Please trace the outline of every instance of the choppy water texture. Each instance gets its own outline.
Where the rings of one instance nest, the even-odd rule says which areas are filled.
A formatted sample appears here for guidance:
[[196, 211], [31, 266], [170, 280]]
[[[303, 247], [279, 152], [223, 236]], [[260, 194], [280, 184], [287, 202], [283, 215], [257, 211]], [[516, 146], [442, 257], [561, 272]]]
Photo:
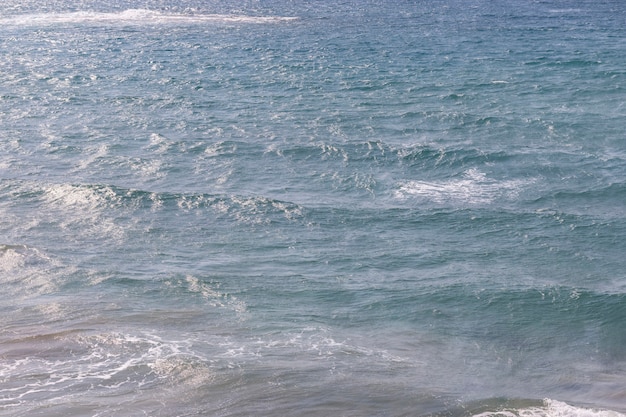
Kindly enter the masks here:
[[626, 3], [619, 1], [315, 1], [4, 1], [0, 6], [0, 315], [0, 416], [536, 416], [623, 417], [626, 412], [626, 66]]

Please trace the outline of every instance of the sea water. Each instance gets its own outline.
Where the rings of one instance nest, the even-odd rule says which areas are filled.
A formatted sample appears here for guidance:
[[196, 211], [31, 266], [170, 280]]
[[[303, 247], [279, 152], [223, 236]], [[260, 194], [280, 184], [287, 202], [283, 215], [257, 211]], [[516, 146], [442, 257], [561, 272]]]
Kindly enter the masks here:
[[0, 384], [0, 416], [547, 416], [624, 417], [626, 402], [626, 3], [617, 0], [267, 1], [136, 0], [30, 1], [4, 0], [0, 6]]

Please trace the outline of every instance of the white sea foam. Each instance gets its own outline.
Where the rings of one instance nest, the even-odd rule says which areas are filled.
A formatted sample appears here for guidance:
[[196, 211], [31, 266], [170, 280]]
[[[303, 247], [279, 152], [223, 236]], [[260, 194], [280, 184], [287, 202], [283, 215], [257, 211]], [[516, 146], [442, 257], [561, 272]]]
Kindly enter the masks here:
[[23, 245], [0, 245], [0, 284], [2, 284], [5, 296], [16, 297], [20, 298], [52, 293], [57, 287], [57, 283], [59, 263], [38, 249]]
[[217, 307], [227, 308], [239, 313], [244, 313], [247, 309], [245, 302], [232, 295], [220, 291], [216, 288], [218, 284], [211, 285], [201, 281], [197, 278], [189, 275], [185, 279], [188, 291], [200, 294], [211, 305]]
[[59, 205], [63, 207], [93, 212], [101, 210], [108, 206], [111, 201], [117, 199], [115, 193], [111, 188], [107, 187], [97, 191], [91, 188], [77, 185], [64, 184], [50, 185], [45, 190], [45, 200], [54, 205]]
[[21, 252], [27, 250], [27, 247], [23, 245], [0, 245], [0, 271], [7, 272], [18, 269], [19, 268], [23, 268], [24, 264], [24, 256]]
[[[190, 342], [164, 340], [155, 335], [114, 333], [84, 334], [77, 332], [60, 333], [34, 336], [23, 339], [4, 341], [6, 354], [0, 366], [0, 380], [5, 383], [0, 395], [0, 408], [15, 406], [27, 401], [55, 401], [65, 397], [70, 391], [87, 392], [131, 392], [147, 385], [160, 382], [193, 385], [202, 384], [213, 377], [208, 362], [191, 351]], [[24, 354], [24, 349], [28, 349], [29, 354]]]
[[266, 225], [279, 218], [283, 218], [289, 221], [301, 219], [303, 215], [302, 206], [274, 200], [260, 196], [247, 197], [241, 196], [233, 196], [222, 198], [218, 198], [202, 195], [199, 196], [184, 196], [180, 197], [177, 203], [178, 207], [186, 211], [192, 211], [204, 206], [209, 206], [219, 214], [228, 216], [243, 224], [260, 225]]
[[459, 202], [474, 204], [488, 204], [499, 198], [515, 198], [521, 190], [529, 181], [517, 180], [508, 180], [500, 181], [489, 178], [483, 173], [475, 169], [470, 169], [465, 172], [462, 178], [439, 181], [406, 181], [401, 183], [395, 193], [395, 197], [404, 199], [410, 197], [416, 197], [432, 201], [436, 203]]
[[489, 411], [474, 415], [474, 417], [626, 417], [626, 415], [615, 411], [598, 409], [586, 408], [573, 406], [562, 402], [550, 399], [545, 399], [542, 406], [531, 407], [519, 409], [504, 409], [496, 411]]
[[550, 8], [549, 13], [560, 14], [566, 14], [577, 13], [581, 13], [583, 10], [579, 8], [567, 8], [563, 9], [551, 9]]
[[104, 145], [100, 145], [96, 147], [86, 149], [88, 157], [83, 160], [79, 163], [77, 168], [80, 170], [85, 170], [89, 169], [93, 165], [100, 159], [107, 157], [109, 150], [109, 146], [105, 144]]
[[139, 177], [145, 180], [152, 181], [166, 177], [167, 175], [166, 165], [163, 160], [157, 157], [149, 158], [132, 157], [124, 161], [122, 165], [129, 167], [133, 172], [137, 173]]
[[130, 9], [120, 12], [102, 12], [84, 11], [60, 13], [26, 14], [5, 17], [0, 19], [0, 25], [7, 26], [44, 26], [63, 24], [119, 24], [130, 25], [181, 24], [223, 23], [246, 24], [268, 24], [293, 21], [298, 19], [297, 17], [281, 16], [256, 16], [229, 14], [194, 14], [170, 13], [144, 9]]
[[226, 340], [221, 343], [222, 353], [217, 356], [229, 360], [232, 365], [237, 365], [244, 361], [278, 356], [295, 354], [300, 357], [305, 364], [307, 356], [314, 361], [321, 359], [335, 360], [364, 361], [368, 362], [370, 366], [400, 364], [404, 367], [417, 365], [413, 359], [396, 355], [385, 349], [369, 346], [344, 337], [339, 338], [328, 329], [323, 327], [308, 327], [297, 330], [272, 334], [242, 343], [238, 340]]
[[43, 201], [46, 205], [47, 210], [41, 212], [46, 216], [53, 216], [48, 220], [58, 222], [61, 228], [72, 231], [78, 235], [91, 236], [95, 235], [108, 238], [120, 239], [124, 234], [124, 227], [117, 224], [115, 220], [110, 214], [112, 209], [121, 207], [121, 199], [111, 187], [95, 187], [67, 184], [54, 184], [44, 187]]
[[28, 182], [18, 182], [12, 191], [20, 201], [27, 201], [40, 208], [26, 216], [19, 215], [13, 210], [0, 210], [6, 221], [13, 223], [16, 232], [27, 234], [38, 233], [43, 226], [53, 225], [73, 240], [85, 237], [95, 237], [118, 240], [125, 236], [127, 225], [118, 223], [118, 214], [124, 209], [123, 198], [113, 188], [106, 186], [95, 186], [75, 184], [40, 184]]

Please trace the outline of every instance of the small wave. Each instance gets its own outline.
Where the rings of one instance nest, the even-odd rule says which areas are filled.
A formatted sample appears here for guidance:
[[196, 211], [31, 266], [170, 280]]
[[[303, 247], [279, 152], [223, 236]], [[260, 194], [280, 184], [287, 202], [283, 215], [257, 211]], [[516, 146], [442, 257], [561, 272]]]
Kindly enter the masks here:
[[565, 189], [558, 189], [544, 195], [534, 200], [534, 203], [544, 207], [548, 207], [552, 206], [561, 209], [570, 214], [581, 215], [599, 215], [605, 218], [623, 218], [623, 202], [626, 195], [626, 183], [613, 183], [601, 186], [587, 187], [575, 190]]
[[350, 357], [357, 361], [366, 361], [372, 366], [379, 364], [400, 364], [404, 366], [411, 366], [415, 364], [413, 360], [405, 357], [399, 356], [385, 349], [372, 347], [347, 338], [338, 339], [329, 329], [322, 327], [306, 327], [298, 330], [278, 333], [254, 340], [242, 345], [240, 341], [229, 341], [222, 344], [223, 352], [218, 357], [230, 360], [234, 359], [241, 360], [275, 356], [289, 352], [295, 352], [304, 359], [307, 354], [318, 359], [334, 359]]
[[284, 220], [291, 221], [299, 219], [303, 217], [303, 207], [296, 204], [272, 199], [260, 196], [217, 196], [201, 194], [202, 195], [190, 195], [182, 194], [175, 197], [178, 207], [185, 211], [195, 211], [202, 208], [212, 208], [216, 213], [234, 218], [238, 223], [253, 224], [267, 224]]
[[0, 408], [20, 405], [26, 401], [41, 402], [56, 402], [72, 391], [114, 393], [132, 392], [144, 386], [162, 382], [190, 385], [200, 384], [212, 378], [212, 373], [206, 360], [193, 352], [190, 347], [190, 342], [164, 340], [157, 336], [145, 334], [103, 333], [90, 334], [80, 331], [72, 331], [23, 337], [4, 342], [4, 362], [0, 370], [0, 380], [4, 381], [5, 389], [0, 400]]
[[60, 183], [40, 183], [28, 181], [10, 181], [9, 191], [14, 204], [24, 204], [39, 208], [33, 212], [28, 222], [20, 222], [19, 217], [9, 213], [15, 223], [15, 229], [21, 233], [30, 234], [51, 226], [55, 227], [68, 238], [75, 240], [94, 237], [111, 239], [118, 241], [126, 236], [129, 219], [120, 220], [132, 207], [124, 206], [130, 203], [126, 192], [113, 186]]
[[579, 407], [573, 406], [566, 403], [551, 399], [544, 399], [541, 405], [530, 406], [521, 408], [504, 408], [472, 414], [475, 417], [566, 417], [626, 417], [626, 415], [615, 411], [599, 409]]
[[549, 13], [556, 14], [562, 14], [581, 13], [582, 11], [582, 9], [578, 8], [567, 8], [563, 9], [551, 9], [550, 8]]
[[[433, 146], [418, 144], [414, 145], [400, 147], [394, 150], [400, 162], [408, 164], [412, 166], [437, 167], [463, 167], [472, 164], [482, 164], [506, 161], [511, 155], [501, 151], [493, 152], [485, 152], [479, 149], [449, 148], [440, 148]], [[486, 124], [492, 123], [488, 117], [487, 119], [482, 119], [476, 122]]]
[[187, 275], [184, 280], [177, 280], [165, 281], [171, 287], [184, 287], [188, 292], [199, 295], [203, 299], [210, 305], [214, 307], [230, 309], [238, 314], [242, 314], [246, 312], [247, 308], [245, 301], [240, 300], [235, 296], [219, 290], [219, 283], [209, 283], [190, 275]]
[[122, 198], [114, 188], [107, 186], [97, 186], [62, 184], [57, 184], [44, 187], [43, 201], [48, 208], [47, 212], [53, 215], [62, 229], [80, 233], [89, 236], [105, 236], [109, 238], [120, 239], [125, 235], [124, 227], [118, 224], [110, 212], [113, 209], [121, 207]]
[[195, 14], [167, 13], [144, 9], [130, 9], [120, 12], [100, 12], [84, 11], [61, 13], [26, 14], [0, 18], [0, 25], [11, 26], [45, 26], [63, 24], [128, 24], [137, 26], [149, 24], [192, 24], [215, 23], [254, 24], [272, 24], [297, 20], [297, 17], [281, 16], [258, 16], [227, 14]]
[[23, 245], [10, 245], [2, 244], [0, 247], [0, 270], [7, 272], [16, 269], [24, 267], [24, 257], [23, 253], [28, 250], [27, 246]]
[[54, 292], [57, 288], [59, 284], [58, 280], [59, 276], [57, 271], [60, 267], [59, 263], [43, 252], [35, 248], [24, 245], [16, 245], [0, 244], [0, 283], [3, 287], [5, 295], [13, 297], [29, 297]]
[[59, 184], [50, 186], [45, 188], [44, 200], [52, 205], [57, 205], [69, 209], [92, 212], [97, 210], [101, 210], [111, 206], [115, 206], [119, 199], [115, 191], [110, 187], [95, 187], [67, 184]]
[[21, 228], [23, 233], [30, 233], [42, 226], [55, 225], [72, 240], [97, 238], [112, 243], [118, 243], [127, 239], [137, 224], [149, 222], [151, 218], [136, 215], [138, 211], [148, 211], [152, 213], [162, 213], [173, 210], [182, 213], [196, 213], [209, 212], [223, 219], [230, 219], [242, 224], [257, 225], [267, 225], [277, 223], [302, 222], [306, 216], [305, 208], [301, 205], [264, 196], [154, 192], [123, 188], [109, 185], [71, 184], [42, 184], [25, 181], [12, 182], [9, 192], [14, 200], [39, 205], [41, 208], [29, 223], [20, 224], [17, 217], [11, 218]]
[[409, 197], [421, 198], [439, 204], [451, 202], [461, 202], [471, 204], [486, 204], [494, 202], [497, 198], [504, 198], [508, 199], [515, 198], [528, 181], [518, 180], [509, 180], [499, 181], [489, 178], [483, 173], [475, 169], [468, 169], [461, 178], [442, 181], [406, 181], [401, 183], [395, 193], [396, 198], [405, 199]]

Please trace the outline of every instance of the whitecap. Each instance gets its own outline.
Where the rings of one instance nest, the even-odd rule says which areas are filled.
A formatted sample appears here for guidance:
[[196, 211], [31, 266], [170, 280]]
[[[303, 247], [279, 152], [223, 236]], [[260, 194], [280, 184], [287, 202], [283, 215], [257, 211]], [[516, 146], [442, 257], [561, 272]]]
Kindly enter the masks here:
[[350, 361], [365, 361], [372, 365], [381, 365], [402, 364], [403, 367], [419, 365], [414, 360], [394, 354], [385, 349], [368, 346], [346, 337], [337, 338], [327, 327], [307, 327], [299, 330], [279, 333], [260, 338], [255, 341], [242, 345], [238, 342], [224, 343], [225, 351], [221, 356], [225, 358], [237, 358], [242, 359], [260, 357], [268, 357], [283, 354], [287, 352], [297, 352], [297, 355], [303, 358], [308, 355], [312, 358], [343, 359], [351, 357]]
[[246, 312], [247, 307], [245, 302], [230, 294], [222, 292], [217, 289], [218, 284], [211, 284], [204, 282], [193, 276], [189, 275], [185, 277], [185, 281], [188, 291], [193, 293], [200, 294], [202, 298], [206, 300], [211, 306], [231, 309], [237, 313], [242, 313]]
[[563, 402], [551, 399], [543, 399], [543, 405], [517, 409], [510, 408], [506, 408], [495, 411], [490, 411], [482, 412], [478, 414], [474, 414], [474, 417], [626, 417], [626, 415], [615, 411], [580, 407], [573, 406]]
[[551, 9], [550, 8], [549, 13], [558, 14], [580, 13], [582, 12], [582, 9], [578, 8], [565, 8], [563, 9]]
[[5, 296], [20, 298], [52, 293], [57, 289], [59, 276], [58, 271], [62, 268], [58, 261], [52, 258], [42, 251], [32, 247], [24, 245], [14, 245], [0, 244], [0, 284], [2, 284]]
[[18, 269], [19, 268], [23, 268], [24, 264], [24, 257], [23, 252], [27, 250], [27, 247], [24, 245], [0, 245], [0, 271], [7, 272]]
[[412, 180], [401, 182], [394, 193], [396, 198], [405, 199], [411, 197], [425, 199], [439, 204], [446, 203], [489, 204], [500, 198], [510, 199], [516, 197], [522, 189], [529, 181], [521, 180], [497, 180], [489, 178], [486, 174], [475, 169], [465, 170], [464, 177], [441, 181], [426, 181]]
[[105, 144], [96, 147], [88, 148], [86, 149], [88, 157], [79, 163], [77, 168], [80, 170], [85, 170], [90, 169], [90, 167], [96, 164], [96, 162], [107, 157], [109, 153], [109, 146]]
[[94, 188], [68, 184], [58, 184], [50, 186], [45, 189], [44, 200], [51, 204], [65, 208], [89, 212], [94, 212], [105, 209], [110, 204], [118, 199], [115, 192], [109, 187], [104, 187], [98, 190]]
[[[77, 331], [26, 336], [4, 341], [6, 354], [0, 372], [0, 378], [6, 385], [0, 402], [0, 408], [19, 405], [26, 401], [33, 400], [53, 402], [66, 397], [67, 393], [73, 391], [86, 392], [91, 391], [116, 395], [126, 392], [132, 392], [144, 386], [162, 382], [196, 386], [212, 379], [213, 374], [210, 368], [210, 362], [193, 352], [190, 341], [165, 340], [152, 334], [100, 333], [88, 334]], [[30, 355], [24, 355], [24, 349], [29, 349]]]
[[177, 203], [180, 208], [186, 211], [196, 210], [209, 205], [217, 214], [229, 216], [240, 223], [254, 225], [267, 225], [274, 221], [279, 221], [283, 219], [289, 221], [295, 221], [303, 218], [303, 208], [296, 204], [274, 200], [263, 196], [234, 196], [218, 198], [205, 195], [195, 196], [182, 195], [179, 199]]
[[55, 222], [64, 230], [70, 231], [74, 237], [89, 237], [96, 236], [103, 238], [118, 240], [123, 238], [126, 233], [124, 225], [118, 224], [115, 214], [117, 209], [123, 208], [122, 198], [111, 186], [98, 186], [63, 184], [51, 184], [43, 188], [43, 194], [42, 198], [45, 208], [42, 212], [46, 221]]

